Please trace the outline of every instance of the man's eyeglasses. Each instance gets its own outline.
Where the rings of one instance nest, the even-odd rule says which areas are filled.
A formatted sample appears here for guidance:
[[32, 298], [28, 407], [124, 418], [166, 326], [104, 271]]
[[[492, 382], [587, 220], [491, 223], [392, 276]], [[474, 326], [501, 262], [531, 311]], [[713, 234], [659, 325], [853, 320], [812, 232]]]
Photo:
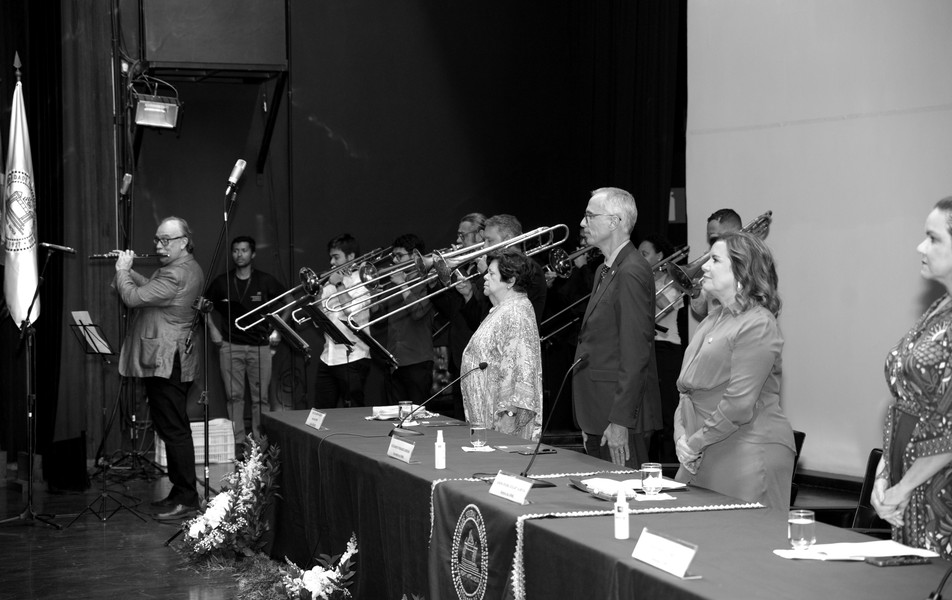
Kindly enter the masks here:
[[593, 219], [597, 217], [606, 216], [610, 217], [617, 218], [617, 215], [606, 213], [597, 214], [595, 213], [585, 212], [584, 216], [584, 220], [588, 223]]
[[170, 243], [175, 240], [180, 239], [187, 237], [188, 236], [164, 237], [157, 237], [157, 236], [153, 238], [154, 244], [161, 244], [163, 248], [167, 248]]

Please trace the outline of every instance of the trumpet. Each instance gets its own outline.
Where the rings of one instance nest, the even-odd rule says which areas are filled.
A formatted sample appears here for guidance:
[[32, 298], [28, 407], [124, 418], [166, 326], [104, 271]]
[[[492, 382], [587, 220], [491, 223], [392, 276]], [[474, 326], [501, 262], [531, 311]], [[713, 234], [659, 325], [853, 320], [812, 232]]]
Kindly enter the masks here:
[[[367, 303], [368, 298], [364, 297], [347, 305], [350, 309], [356, 302], [365, 304], [349, 315], [348, 320], [352, 328], [359, 330], [366, 328], [406, 310], [419, 303], [429, 299], [476, 277], [481, 274], [478, 269], [471, 268], [476, 260], [497, 250], [512, 247], [536, 239], [541, 240], [541, 244], [527, 251], [526, 256], [532, 256], [550, 249], [562, 243], [568, 238], [569, 230], [566, 225], [561, 224], [549, 227], [541, 227], [493, 245], [487, 246], [484, 242], [478, 250], [472, 246], [441, 255], [437, 253], [429, 267], [437, 272], [412, 282], [405, 288], [403, 284], [387, 291], [391, 292], [396, 288], [398, 294], [419, 285], [428, 284], [435, 279], [439, 279], [443, 287], [370, 320], [364, 324], [357, 324], [353, 319], [357, 313], [378, 308], [387, 299], [379, 300]], [[556, 232], [562, 231], [562, 239], [556, 239]], [[460, 269], [469, 269], [470, 273], [464, 276]], [[453, 267], [448, 264], [447, 258], [452, 259]]]
[[[694, 295], [699, 289], [701, 274], [701, 267], [709, 260], [711, 252], [709, 251], [682, 268], [672, 263], [667, 264], [666, 269], [673, 283], [683, 294]], [[772, 211], [767, 211], [745, 226], [740, 231], [751, 234], [763, 239], [767, 236], [772, 219]]]
[[[93, 254], [88, 256], [88, 260], [115, 260], [118, 258], [119, 254], [115, 252], [107, 252], [109, 253]], [[142, 254], [134, 253], [133, 260], [146, 259], [154, 259], [159, 258], [163, 255], [157, 254]]]

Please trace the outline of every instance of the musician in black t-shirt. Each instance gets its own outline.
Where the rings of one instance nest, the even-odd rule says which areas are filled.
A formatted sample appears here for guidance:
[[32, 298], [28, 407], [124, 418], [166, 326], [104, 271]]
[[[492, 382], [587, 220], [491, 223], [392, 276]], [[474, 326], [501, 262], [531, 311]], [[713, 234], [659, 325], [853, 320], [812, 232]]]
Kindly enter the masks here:
[[[254, 238], [240, 235], [233, 240], [231, 246], [234, 269], [217, 277], [208, 288], [207, 299], [212, 301], [224, 327], [224, 322], [229, 324], [224, 336], [212, 319], [208, 319], [211, 341], [220, 347], [220, 367], [228, 400], [227, 405], [229, 417], [233, 423], [235, 442], [240, 448], [246, 438], [244, 418], [245, 410], [244, 399], [246, 378], [249, 385], [252, 408], [252, 430], [260, 436], [261, 411], [272, 411], [268, 392], [271, 376], [272, 347], [280, 343], [280, 334], [265, 321], [243, 332], [234, 324], [237, 318], [283, 293], [284, 289], [274, 277], [253, 267], [256, 246]], [[276, 402], [275, 410], [289, 409]]]

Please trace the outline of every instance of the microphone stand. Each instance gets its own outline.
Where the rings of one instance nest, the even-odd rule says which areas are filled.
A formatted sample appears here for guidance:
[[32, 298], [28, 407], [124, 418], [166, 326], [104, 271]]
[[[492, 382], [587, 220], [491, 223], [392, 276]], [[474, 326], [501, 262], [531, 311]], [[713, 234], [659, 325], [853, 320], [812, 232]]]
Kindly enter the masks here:
[[[210, 475], [208, 381], [209, 375], [208, 364], [209, 342], [207, 325], [203, 330], [203, 388], [200, 395], [199, 403], [203, 408], [203, 427], [204, 455], [203, 469], [204, 507], [208, 507], [210, 490], [209, 479]], [[214, 252], [209, 264], [213, 267], [221, 254], [223, 242], [227, 234], [229, 217], [232, 213], [237, 202], [237, 179], [241, 177], [240, 171], [233, 183], [229, 178], [229, 184], [226, 190], [226, 196], [228, 204], [223, 214], [223, 221], [219, 231]], [[212, 309], [213, 305], [206, 297], [211, 284], [210, 278], [206, 277], [204, 288], [200, 297], [195, 300], [194, 304], [195, 312], [185, 344], [185, 350], [186, 354], [190, 353], [192, 348], [192, 338], [198, 326]], [[168, 546], [184, 531], [180, 527], [173, 535], [164, 542], [164, 546]], [[228, 322], [228, 332], [232, 324]], [[228, 270], [226, 265], [225, 272], [227, 277]]]
[[952, 567], [950, 567], [945, 573], [939, 584], [934, 592], [930, 593], [926, 600], [942, 600], [942, 595], [941, 593], [947, 581], [952, 573]]
[[0, 525], [16, 521], [24, 521], [28, 524], [34, 525], [39, 521], [58, 530], [63, 527], [52, 521], [55, 515], [46, 515], [38, 514], [33, 508], [33, 492], [34, 486], [33, 477], [35, 453], [35, 442], [36, 424], [35, 420], [36, 402], [36, 396], [33, 385], [33, 381], [35, 369], [35, 329], [30, 319], [33, 307], [38, 299], [40, 288], [44, 281], [43, 275], [49, 262], [52, 251], [48, 251], [42, 268], [38, 277], [37, 284], [33, 297], [20, 327], [20, 340], [25, 341], [26, 349], [26, 381], [27, 403], [27, 425], [28, 469], [27, 482], [28, 486], [27, 505], [19, 515], [1, 520]]
[[[204, 478], [203, 482], [205, 506], [209, 501], [209, 421], [208, 398], [208, 348], [209, 344], [207, 326], [204, 330], [203, 365], [203, 389], [201, 393], [199, 402], [203, 407], [204, 443], [205, 447], [204, 456]], [[229, 216], [233, 213], [237, 200], [237, 188], [236, 184], [230, 184], [226, 191], [228, 204], [223, 214], [223, 221], [221, 225], [212, 258], [209, 264], [213, 267], [218, 261], [228, 229]], [[192, 338], [199, 324], [212, 309], [212, 304], [206, 298], [211, 282], [210, 277], [206, 277], [205, 284], [202, 294], [195, 302], [196, 309], [185, 344], [186, 348], [186, 354], [190, 353], [192, 346]]]
[[477, 370], [484, 370], [488, 367], [488, 363], [482, 362], [475, 367], [457, 377], [442, 388], [435, 394], [425, 400], [399, 421], [397, 425], [389, 432], [389, 436], [397, 435], [399, 437], [423, 435], [423, 432], [405, 428], [404, 425], [410, 418], [415, 413], [432, 400], [441, 395], [448, 389], [467, 376]]
[[[541, 445], [544, 434], [548, 427], [555, 412], [555, 408], [562, 394], [565, 385], [569, 377], [577, 366], [587, 359], [587, 355], [582, 354], [569, 368], [564, 376], [559, 389], [552, 406], [549, 416], [540, 432], [540, 436], [529, 462], [525, 469], [520, 474], [521, 477], [527, 477], [530, 469], [539, 453], [539, 449]], [[555, 487], [554, 483], [544, 480], [533, 479], [532, 487]]]

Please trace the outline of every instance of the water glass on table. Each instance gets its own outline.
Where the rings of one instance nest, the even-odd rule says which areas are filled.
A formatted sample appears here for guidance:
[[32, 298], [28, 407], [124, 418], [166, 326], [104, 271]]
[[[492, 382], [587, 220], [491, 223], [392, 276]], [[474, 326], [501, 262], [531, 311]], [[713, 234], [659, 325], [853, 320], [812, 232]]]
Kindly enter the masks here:
[[470, 430], [470, 438], [472, 446], [476, 448], [480, 448], [485, 446], [488, 440], [487, 429], [483, 424], [472, 424]]
[[812, 510], [795, 509], [789, 511], [788, 518], [788, 536], [791, 546], [794, 550], [807, 550], [816, 542], [815, 525], [815, 516]]
[[643, 463], [640, 470], [641, 476], [642, 490], [649, 496], [657, 495], [663, 489], [662, 476], [662, 468], [660, 463], [652, 463]]

